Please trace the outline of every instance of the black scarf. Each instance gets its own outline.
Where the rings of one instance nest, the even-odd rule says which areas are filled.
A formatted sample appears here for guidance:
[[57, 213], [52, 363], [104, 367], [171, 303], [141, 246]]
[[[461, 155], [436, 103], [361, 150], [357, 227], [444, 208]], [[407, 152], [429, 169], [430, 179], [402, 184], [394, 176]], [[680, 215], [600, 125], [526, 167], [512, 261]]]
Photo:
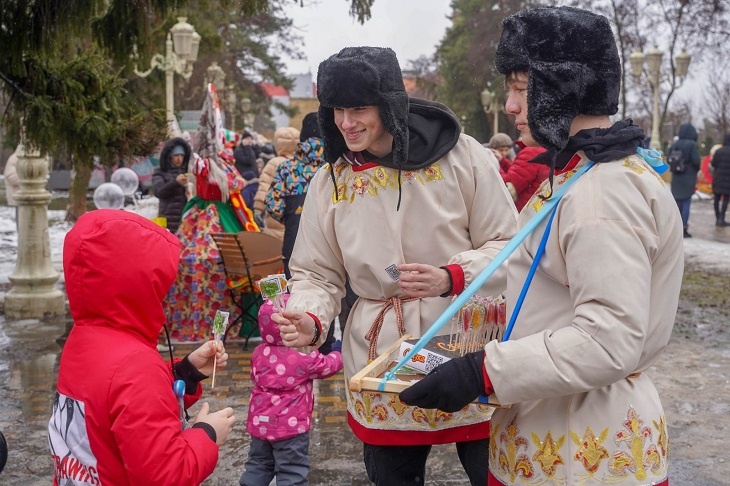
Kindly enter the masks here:
[[645, 136], [643, 129], [632, 122], [631, 118], [614, 123], [610, 128], [593, 128], [581, 130], [569, 138], [566, 147], [557, 154], [550, 151], [540, 154], [529, 161], [533, 163], [538, 163], [550, 166], [550, 172], [549, 177], [551, 190], [548, 198], [552, 196], [552, 187], [554, 172], [565, 168], [575, 153], [582, 150], [590, 160], [597, 163], [614, 161], [635, 153], [637, 147], [641, 146]]

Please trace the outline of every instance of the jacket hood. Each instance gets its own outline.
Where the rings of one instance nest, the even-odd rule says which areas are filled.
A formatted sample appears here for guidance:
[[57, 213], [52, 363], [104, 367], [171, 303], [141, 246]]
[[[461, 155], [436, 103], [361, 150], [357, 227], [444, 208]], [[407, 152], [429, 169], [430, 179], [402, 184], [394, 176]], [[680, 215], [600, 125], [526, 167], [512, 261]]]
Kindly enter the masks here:
[[[266, 299], [259, 309], [258, 316], [258, 323], [261, 337], [264, 343], [271, 346], [284, 346], [284, 344], [280, 334], [278, 324], [272, 319], [272, 315], [278, 311], [270, 299]], [[283, 297], [285, 304], [288, 300], [289, 294], [284, 294]]]
[[679, 139], [688, 139], [696, 142], [698, 138], [698, 133], [694, 126], [688, 123], [689, 124], [681, 124], [678, 135]]
[[[179, 170], [183, 172], [187, 169], [192, 151], [190, 145], [182, 138], [177, 137], [169, 140], [165, 143], [160, 153], [160, 169], [166, 171], [172, 171]], [[170, 155], [173, 149], [178, 145], [182, 146], [185, 151], [183, 163], [180, 169], [173, 167], [170, 161]]]
[[295, 151], [299, 141], [300, 132], [296, 128], [290, 127], [283, 127], [276, 130], [274, 134], [273, 141], [274, 146], [277, 155], [287, 158], [291, 158]]
[[[461, 131], [461, 127], [454, 113], [447, 107], [441, 103], [414, 98], [409, 98], [408, 134], [409, 138], [408, 149], [408, 159], [401, 167], [396, 162], [391, 153], [381, 158], [376, 157], [369, 153], [365, 154], [365, 160], [376, 160], [380, 165], [398, 170], [417, 170], [431, 165], [450, 151], [457, 144]], [[349, 158], [356, 156], [351, 152], [347, 152]]]
[[727, 133], [724, 137], [723, 145], [728, 146], [730, 146], [730, 133]]
[[180, 254], [180, 243], [174, 235], [143, 217], [133, 213], [120, 210], [101, 209], [85, 213], [67, 234], [64, 241], [63, 262], [68, 299], [75, 326], [91, 326], [113, 328], [138, 336], [151, 346], [155, 345], [165, 320], [162, 302], [176, 276]]
[[[461, 131], [461, 126], [455, 114], [447, 107], [441, 103], [414, 98], [410, 98], [408, 126], [409, 134], [409, 157], [407, 162], [403, 164], [402, 170], [414, 170], [427, 167], [448, 153], [457, 144]], [[390, 166], [397, 169], [397, 166]], [[386, 162], [382, 164], [388, 166]]]

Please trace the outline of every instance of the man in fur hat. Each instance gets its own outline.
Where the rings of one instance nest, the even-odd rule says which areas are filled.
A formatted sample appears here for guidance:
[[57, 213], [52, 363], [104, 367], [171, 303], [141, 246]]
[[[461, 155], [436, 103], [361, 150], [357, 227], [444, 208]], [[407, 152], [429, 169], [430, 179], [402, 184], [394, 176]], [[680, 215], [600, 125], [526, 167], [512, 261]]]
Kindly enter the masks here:
[[[358, 298], [350, 313], [343, 340], [344, 369], [347, 380], [407, 333], [419, 338], [450, 303], [499, 252], [516, 231], [516, 211], [498, 173], [496, 159], [473, 138], [462, 134], [456, 116], [442, 104], [407, 97], [395, 52], [388, 48], [357, 47], [344, 49], [320, 64], [318, 75], [319, 118], [326, 162], [310, 183], [291, 260], [290, 299], [283, 317], [276, 315], [284, 342], [293, 347], [320, 345], [344, 295], [346, 273]], [[454, 443], [472, 485], [486, 484], [489, 408], [474, 404], [449, 414], [405, 406], [394, 394], [347, 392], [348, 422], [356, 436], [364, 442], [364, 460], [369, 479], [377, 485], [424, 485], [426, 459], [433, 444]], [[484, 295], [499, 296], [506, 284], [506, 270], [500, 270], [483, 288]]]
[[[511, 407], [495, 411], [491, 420], [490, 471], [489, 485], [521, 484], [620, 485], [667, 485], [668, 447], [666, 418], [658, 394], [646, 371], [657, 360], [671, 337], [683, 272], [682, 224], [671, 196], [658, 174], [637, 152], [645, 134], [629, 120], [611, 123], [609, 116], [617, 112], [621, 65], [609, 22], [605, 17], [578, 8], [556, 7], [521, 11], [505, 19], [496, 57], [496, 68], [506, 76], [507, 111], [515, 116], [524, 143], [548, 149], [532, 162], [550, 164], [550, 177], [520, 213], [519, 224], [524, 227], [550, 196], [588, 164], [593, 164], [571, 185], [553, 212], [552, 225], [546, 218], [509, 259], [507, 292], [508, 314], [520, 312], [509, 342], [490, 342], [483, 350], [445, 363], [420, 382], [399, 394], [404, 403], [448, 411], [458, 410], [481, 394], [493, 394], [500, 403]], [[545, 231], [547, 244], [520, 310], [514, 308]]]

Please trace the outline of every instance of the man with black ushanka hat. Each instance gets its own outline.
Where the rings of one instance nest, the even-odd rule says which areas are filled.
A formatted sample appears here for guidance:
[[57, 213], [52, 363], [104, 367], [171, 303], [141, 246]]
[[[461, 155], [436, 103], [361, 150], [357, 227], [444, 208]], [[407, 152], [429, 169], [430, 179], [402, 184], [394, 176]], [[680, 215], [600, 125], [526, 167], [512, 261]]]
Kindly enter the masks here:
[[[524, 9], [506, 19], [496, 57], [497, 70], [506, 75], [507, 111], [513, 115], [526, 145], [546, 147], [547, 152], [532, 162], [550, 164], [552, 175], [521, 211], [518, 225], [525, 226], [555, 190], [577, 176], [555, 209], [551, 224], [546, 217], [508, 260], [507, 316], [518, 313], [509, 342], [489, 342], [483, 350], [442, 364], [422, 381], [399, 394], [404, 403], [454, 411], [485, 392], [511, 408], [495, 410], [492, 419], [490, 453], [489, 485], [522, 484], [527, 477], [534, 484], [599, 485], [668, 485], [668, 446], [666, 418], [658, 394], [646, 371], [657, 360], [672, 334], [683, 270], [682, 225], [672, 197], [653, 167], [658, 161], [636, 154], [644, 135], [629, 119], [612, 124], [608, 117], [617, 111], [621, 66], [610, 25], [605, 17], [573, 7]], [[514, 308], [545, 234], [545, 249], [520, 310]]]
[[[462, 133], [456, 116], [442, 104], [407, 97], [395, 52], [388, 48], [357, 47], [344, 49], [321, 63], [318, 73], [319, 122], [327, 161], [310, 182], [291, 262], [290, 299], [282, 318], [276, 314], [285, 344], [296, 347], [322, 344], [328, 324], [338, 313], [348, 274], [353, 291], [360, 297], [351, 310], [343, 339], [344, 372], [347, 380], [406, 333], [419, 338], [451, 302], [497, 254], [516, 231], [516, 212], [500, 176], [494, 156], [474, 139]], [[477, 458], [487, 458], [489, 408], [472, 404], [450, 415], [406, 406], [393, 394], [347, 392], [349, 426], [364, 444], [364, 459], [369, 479], [377, 485], [424, 485], [425, 465], [432, 444], [454, 443], [472, 484], [485, 485], [488, 465]], [[497, 296], [505, 289], [507, 272], [501, 269], [482, 289], [485, 295]]]

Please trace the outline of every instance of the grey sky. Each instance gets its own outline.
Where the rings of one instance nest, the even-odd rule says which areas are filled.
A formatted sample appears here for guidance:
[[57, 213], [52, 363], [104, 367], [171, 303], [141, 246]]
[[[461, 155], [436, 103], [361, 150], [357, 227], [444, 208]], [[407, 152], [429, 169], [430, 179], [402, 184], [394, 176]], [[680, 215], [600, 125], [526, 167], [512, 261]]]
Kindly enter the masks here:
[[[315, 77], [319, 63], [344, 47], [361, 45], [384, 46], [393, 48], [397, 55], [402, 69], [407, 68], [410, 62], [423, 55], [432, 56], [451, 23], [447, 16], [451, 14], [450, 0], [376, 0], [372, 7], [372, 18], [361, 25], [349, 15], [350, 0], [305, 0], [305, 7], [300, 7], [298, 2], [286, 2], [284, 7], [287, 14], [294, 22], [295, 28], [304, 39], [300, 50], [307, 56], [305, 61], [294, 61], [284, 57], [288, 74], [298, 74], [310, 71]], [[701, 87], [708, 81], [705, 72], [697, 63], [692, 63], [686, 84], [675, 93], [672, 102], [673, 106], [686, 99], [692, 103], [695, 116], [693, 122], [699, 126], [702, 118], [699, 114], [704, 104], [702, 98], [704, 91]], [[563, 4], [563, 0], [556, 0], [555, 4]]]
[[396, 52], [402, 68], [407, 68], [410, 61], [422, 55], [432, 55], [451, 21], [446, 17], [451, 13], [450, 0], [375, 0], [372, 9], [372, 18], [361, 25], [349, 15], [350, 0], [315, 0], [301, 8], [297, 2], [289, 2], [285, 9], [304, 41], [301, 51], [307, 56], [307, 61], [293, 61], [286, 59], [288, 75], [310, 72], [315, 75], [320, 62], [345, 47], [363, 45], [390, 47]]

